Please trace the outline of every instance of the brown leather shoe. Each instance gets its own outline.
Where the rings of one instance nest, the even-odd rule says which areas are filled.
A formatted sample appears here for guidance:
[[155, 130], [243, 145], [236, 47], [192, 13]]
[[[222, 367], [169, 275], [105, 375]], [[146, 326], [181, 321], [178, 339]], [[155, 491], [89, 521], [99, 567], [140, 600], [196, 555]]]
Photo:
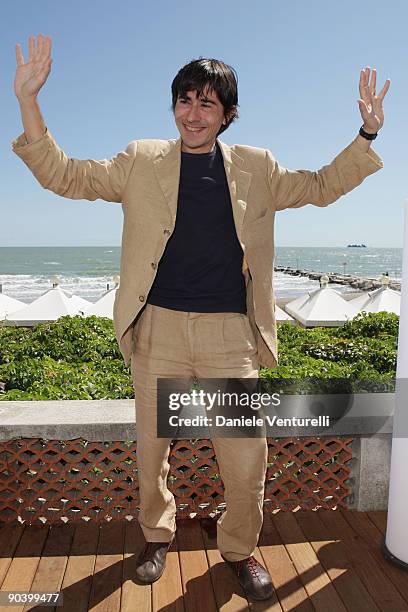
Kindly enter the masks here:
[[273, 596], [274, 590], [270, 574], [252, 555], [242, 560], [234, 562], [228, 560], [222, 557], [233, 571], [242, 587], [248, 596], [255, 600], [266, 600]]
[[146, 542], [145, 546], [138, 558], [136, 572], [136, 576], [142, 583], [153, 583], [161, 577], [165, 568], [166, 555], [171, 545], [172, 541], [168, 542]]

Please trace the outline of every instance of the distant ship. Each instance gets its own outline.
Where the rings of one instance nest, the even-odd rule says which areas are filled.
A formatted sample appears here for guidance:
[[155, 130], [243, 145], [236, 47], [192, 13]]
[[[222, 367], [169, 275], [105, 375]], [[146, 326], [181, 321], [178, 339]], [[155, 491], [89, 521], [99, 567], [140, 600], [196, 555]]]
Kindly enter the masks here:
[[347, 245], [348, 249], [350, 247], [356, 247], [360, 248], [362, 247], [366, 248], [366, 245], [362, 243], [363, 244], [349, 244]]

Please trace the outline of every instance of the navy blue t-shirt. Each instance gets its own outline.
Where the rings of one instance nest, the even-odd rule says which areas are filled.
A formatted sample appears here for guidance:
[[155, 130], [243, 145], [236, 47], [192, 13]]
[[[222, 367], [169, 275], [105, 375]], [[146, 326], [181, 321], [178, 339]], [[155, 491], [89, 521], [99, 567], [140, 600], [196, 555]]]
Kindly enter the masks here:
[[229, 190], [221, 151], [217, 143], [212, 153], [200, 154], [182, 152], [178, 202], [175, 229], [167, 244], [163, 255], [159, 263], [157, 273], [147, 300], [148, 303], [175, 310], [190, 312], [235, 312], [246, 313], [246, 293], [245, 280], [242, 272], [243, 252], [236, 233]]

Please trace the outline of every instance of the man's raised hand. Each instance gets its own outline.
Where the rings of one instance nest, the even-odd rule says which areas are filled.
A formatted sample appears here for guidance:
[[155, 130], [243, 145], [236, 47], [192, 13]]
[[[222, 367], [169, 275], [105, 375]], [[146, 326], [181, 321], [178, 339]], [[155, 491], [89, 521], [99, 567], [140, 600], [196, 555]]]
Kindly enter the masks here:
[[368, 67], [361, 71], [359, 85], [360, 98], [358, 101], [360, 111], [363, 122], [363, 129], [368, 133], [377, 133], [381, 128], [384, 122], [383, 102], [384, 98], [387, 93], [390, 86], [390, 80], [387, 79], [383, 87], [378, 95], [376, 93], [376, 84], [377, 74], [376, 69], [371, 69]]
[[39, 91], [47, 79], [51, 69], [51, 38], [47, 36], [38, 35], [36, 40], [35, 36], [29, 37], [29, 50], [28, 61], [24, 63], [24, 59], [20, 43], [16, 45], [16, 56], [17, 66], [14, 84], [14, 90], [17, 97], [20, 101], [25, 100], [35, 99]]

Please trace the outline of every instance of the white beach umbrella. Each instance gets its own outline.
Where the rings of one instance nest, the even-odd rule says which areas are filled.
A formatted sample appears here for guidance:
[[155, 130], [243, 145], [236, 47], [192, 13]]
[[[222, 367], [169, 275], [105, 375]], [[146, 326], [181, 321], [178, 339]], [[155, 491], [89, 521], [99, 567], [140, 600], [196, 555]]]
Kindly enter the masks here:
[[73, 296], [59, 287], [58, 282], [54, 282], [53, 288], [49, 290], [29, 304], [13, 312], [7, 316], [5, 323], [18, 326], [28, 326], [47, 321], [52, 321], [67, 315], [74, 316], [79, 314], [79, 309], [84, 307], [84, 300], [77, 296]]
[[320, 288], [296, 299], [285, 305], [285, 311], [291, 315], [305, 327], [312, 327], [319, 326], [332, 327], [339, 326], [352, 319], [355, 313], [355, 309], [336, 291], [327, 287], [328, 280], [328, 276], [322, 276], [320, 280], [321, 284]]
[[93, 315], [113, 319], [113, 308], [114, 302], [120, 279], [119, 276], [116, 276], [112, 279], [115, 283], [115, 287], [105, 292], [100, 299], [96, 302], [89, 305], [84, 309], [82, 311], [83, 316], [91, 316]]
[[295, 322], [294, 318], [287, 313], [281, 308], [277, 305], [275, 305], [275, 317], [277, 322], [280, 323], [284, 322], [288, 323], [295, 324]]
[[113, 319], [113, 305], [117, 289], [116, 287], [109, 290], [96, 302], [87, 306], [87, 308], [83, 309], [82, 312], [83, 316], [91, 316], [93, 315]]
[[0, 292], [0, 320], [4, 320], [10, 313], [17, 311], [17, 310], [26, 306], [26, 303], [6, 295]]
[[389, 285], [390, 280], [388, 276], [383, 275], [380, 279], [382, 283], [381, 287], [373, 291], [365, 293], [349, 301], [350, 305], [355, 309], [355, 316], [360, 312], [392, 312], [398, 315], [400, 315], [401, 292], [390, 289], [388, 285]]
[[85, 309], [92, 305], [92, 302], [89, 301], [85, 299], [75, 295], [71, 295], [69, 298], [71, 305], [71, 307], [75, 313], [75, 314], [79, 314]]

